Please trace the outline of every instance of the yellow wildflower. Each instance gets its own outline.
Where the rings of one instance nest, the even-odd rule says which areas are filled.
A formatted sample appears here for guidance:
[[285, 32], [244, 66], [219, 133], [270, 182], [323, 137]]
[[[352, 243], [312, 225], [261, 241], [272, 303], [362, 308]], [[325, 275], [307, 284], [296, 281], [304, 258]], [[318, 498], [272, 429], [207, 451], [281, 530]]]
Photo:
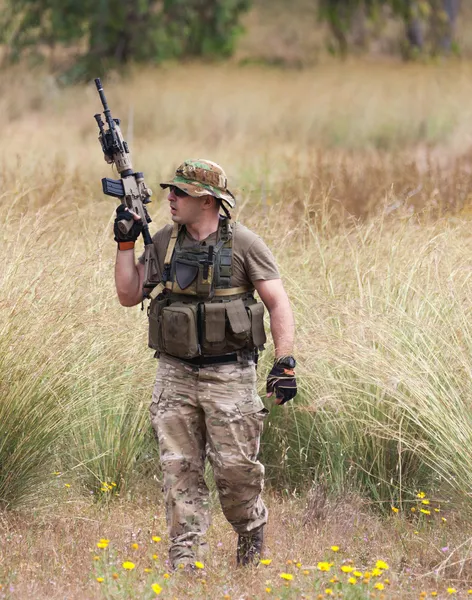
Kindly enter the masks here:
[[138, 549], [139, 547], [140, 546], [136, 543], [134, 543], [130, 546], [134, 549]]
[[271, 593], [271, 591], [272, 591], [270, 587], [266, 587], [265, 589], [266, 593]]
[[467, 592], [468, 595], [472, 595], [472, 589], [469, 589]]
[[317, 567], [320, 571], [330, 571], [331, 568], [333, 564], [328, 562], [322, 561], [323, 562], [318, 562]]
[[398, 513], [399, 511], [399, 509], [397, 507], [393, 506], [391, 506], [391, 510], [395, 513]]
[[371, 572], [372, 576], [377, 577], [381, 576], [383, 572], [383, 570], [376, 567], [374, 568], [373, 568]]
[[374, 586], [375, 589], [382, 590], [384, 589], [384, 584], [380, 582], [377, 582]]
[[112, 578], [115, 580], [117, 580], [119, 578], [119, 574], [115, 572], [112, 574]]
[[108, 542], [103, 542], [101, 541], [96, 544], [97, 548], [102, 549], [106, 549], [108, 546]]
[[229, 594], [225, 594], [223, 597], [223, 600], [231, 600], [231, 598]]
[[297, 562], [295, 566], [298, 568], [301, 568], [302, 564], [301, 562]]
[[441, 518], [441, 519], [443, 523], [447, 522], [447, 519], [444, 517]]
[[100, 557], [96, 555], [94, 557], [93, 555], [93, 560], [96, 561], [100, 560]]
[[66, 488], [70, 488], [71, 486], [71, 484], [67, 483], [65, 484], [64, 484]]
[[351, 566], [347, 565], [343, 565], [342, 567], [341, 565], [341, 570], [346, 573], [350, 573], [354, 571], [354, 568]]
[[353, 585], [355, 585], [357, 583], [357, 579], [354, 577], [350, 577], [348, 580], [349, 583]]
[[144, 572], [147, 573], [151, 573], [152, 571], [152, 569], [150, 568], [144, 568]]
[[425, 598], [427, 595], [428, 594], [424, 591], [422, 591], [419, 596], [421, 597], [419, 598]]
[[377, 560], [375, 567], [379, 569], [388, 570], [389, 568], [389, 566], [385, 561], [381, 560]]
[[288, 559], [286, 562], [287, 565], [290, 565], [294, 562], [290, 559]]
[[421, 499], [425, 498], [426, 494], [424, 492], [420, 491], [416, 496]]
[[301, 572], [305, 575], [309, 575], [310, 573], [310, 571], [308, 570], [304, 570]]
[[362, 572], [358, 571], [354, 571], [353, 574], [355, 577], [359, 577], [359, 578], [363, 576]]
[[432, 597], [437, 597], [438, 593], [437, 591], [432, 591], [431, 594]]
[[155, 583], [151, 585], [151, 587], [153, 591], [156, 595], [159, 595], [161, 593], [162, 589], [162, 587], [157, 583]]
[[390, 580], [387, 578], [385, 579], [384, 580], [384, 584], [388, 585], [390, 584]]
[[412, 513], [416, 512], [416, 507], [411, 507], [410, 510]]
[[168, 573], [164, 573], [163, 576], [165, 579], [169, 579], [170, 578], [170, 574]]
[[272, 560], [273, 559], [262, 559], [261, 558], [260, 563], [267, 566], [271, 564]]
[[429, 515], [431, 514], [431, 511], [427, 509], [420, 509], [420, 512], [424, 514]]
[[122, 563], [122, 567], [126, 570], [130, 570], [130, 571], [134, 569], [135, 568], [135, 564], [129, 561], [126, 561]]
[[333, 590], [331, 588], [327, 588], [326, 590], [325, 588], [325, 594], [328, 596], [332, 596], [333, 594]]
[[333, 545], [332, 547], [331, 545], [331, 550], [334, 552], [338, 552], [340, 550], [339, 546], [335, 545]]
[[152, 541], [156, 542], [156, 543], [161, 541], [161, 537], [157, 536], [153, 536], [152, 539]]
[[197, 561], [194, 563], [197, 568], [200, 569], [204, 569], [204, 564], [201, 562]]
[[338, 583], [339, 581], [339, 580], [336, 576], [335, 574], [329, 581], [331, 582], [329, 583]]
[[451, 595], [453, 595], [457, 593], [457, 590], [455, 588], [449, 587], [447, 589], [447, 593]]
[[102, 583], [104, 580], [104, 578], [102, 577], [97, 577], [96, 580], [97, 582]]
[[283, 579], [289, 581], [293, 580], [293, 575], [288, 573], [280, 573], [279, 577], [280, 576]]
[[420, 502], [424, 505], [429, 505], [430, 503], [431, 502], [427, 499], [424, 499]]
[[152, 559], [156, 560], [158, 559], [158, 555], [157, 554], [153, 554], [152, 557]]

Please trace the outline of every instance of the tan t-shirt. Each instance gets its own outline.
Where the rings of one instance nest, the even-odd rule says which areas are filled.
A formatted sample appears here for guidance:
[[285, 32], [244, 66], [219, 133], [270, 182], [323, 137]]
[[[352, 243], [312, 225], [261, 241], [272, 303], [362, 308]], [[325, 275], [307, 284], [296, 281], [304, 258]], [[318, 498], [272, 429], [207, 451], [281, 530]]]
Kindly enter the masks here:
[[[280, 278], [278, 270], [273, 254], [260, 237], [240, 223], [234, 222], [233, 227], [232, 260], [232, 273], [230, 283], [231, 287], [237, 287], [250, 284], [258, 280], [270, 280]], [[168, 223], [152, 237], [157, 252], [159, 267], [159, 276], [161, 278], [166, 252], [173, 226]], [[181, 247], [207, 246], [216, 244], [216, 231], [205, 239], [200, 241], [195, 240], [187, 231]], [[144, 264], [144, 253], [139, 258], [139, 262]]]

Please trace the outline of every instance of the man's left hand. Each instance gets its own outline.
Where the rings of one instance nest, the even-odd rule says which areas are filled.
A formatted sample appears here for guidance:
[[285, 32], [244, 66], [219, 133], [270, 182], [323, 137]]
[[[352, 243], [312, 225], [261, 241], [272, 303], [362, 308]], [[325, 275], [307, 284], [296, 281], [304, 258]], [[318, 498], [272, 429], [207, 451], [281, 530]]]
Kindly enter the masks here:
[[294, 357], [283, 357], [275, 360], [272, 369], [268, 375], [266, 388], [268, 397], [272, 396], [275, 392], [276, 397], [275, 404], [282, 405], [294, 398], [297, 393], [297, 386], [294, 368], [296, 363]]

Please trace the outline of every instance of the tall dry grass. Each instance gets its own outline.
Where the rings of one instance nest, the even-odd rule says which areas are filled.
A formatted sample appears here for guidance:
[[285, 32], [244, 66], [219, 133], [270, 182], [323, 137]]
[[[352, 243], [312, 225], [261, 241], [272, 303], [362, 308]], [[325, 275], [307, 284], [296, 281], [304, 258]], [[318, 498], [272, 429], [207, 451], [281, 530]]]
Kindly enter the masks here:
[[[339, 493], [354, 489], [388, 508], [391, 502], [406, 507], [420, 486], [468, 505], [470, 488], [470, 385], [468, 217], [470, 207], [469, 128], [470, 64], [432, 67], [353, 64], [294, 73], [247, 68], [191, 66], [139, 72], [126, 81], [110, 80], [105, 87], [113, 113], [126, 123], [133, 116], [132, 147], [135, 166], [144, 171], [152, 188], [187, 156], [206, 156], [225, 165], [239, 200], [236, 216], [263, 236], [276, 255], [296, 314], [300, 392], [298, 400], [283, 409], [273, 408], [264, 439], [263, 456], [271, 483], [285, 490], [299, 489], [321, 481]], [[156, 364], [147, 348], [145, 312], [120, 308], [113, 287], [114, 245], [110, 238], [114, 202], [101, 196], [100, 177], [112, 174], [101, 158], [93, 114], [101, 108], [93, 85], [63, 90], [46, 77], [19, 78], [19, 72], [10, 72], [0, 98], [0, 124], [7, 143], [1, 150], [3, 259], [1, 264], [2, 400], [11, 421], [8, 444], [0, 445], [0, 478], [3, 501], [13, 505], [26, 499], [44, 481], [47, 486], [52, 467], [73, 476], [82, 490], [106, 497], [103, 482], [113, 483], [132, 494], [135, 475], [157, 472], [155, 443], [149, 435], [146, 411]], [[160, 194], [150, 210], [156, 227], [169, 218]], [[271, 355], [270, 345], [259, 366], [261, 394]], [[36, 477], [34, 487], [23, 476], [23, 462]], [[35, 438], [27, 416], [40, 413]], [[8, 456], [15, 456], [15, 470], [5, 467]]]

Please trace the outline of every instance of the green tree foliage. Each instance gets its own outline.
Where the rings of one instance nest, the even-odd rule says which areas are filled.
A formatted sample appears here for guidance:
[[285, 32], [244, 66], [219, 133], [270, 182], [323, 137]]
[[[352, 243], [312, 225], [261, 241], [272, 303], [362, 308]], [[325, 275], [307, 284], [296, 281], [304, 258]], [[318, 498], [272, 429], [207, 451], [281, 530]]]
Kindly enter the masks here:
[[454, 31], [460, 5], [460, 0], [319, 0], [319, 12], [320, 18], [328, 23], [336, 43], [336, 50], [343, 56], [347, 54], [349, 47], [349, 35], [352, 29], [354, 18], [361, 13], [363, 18], [380, 23], [379, 16], [382, 11], [389, 10], [391, 14], [399, 18], [404, 22], [406, 38], [404, 46], [406, 56], [410, 57], [414, 54], [426, 50], [425, 45], [430, 53], [449, 52], [454, 48]]
[[41, 0], [7, 0], [0, 22], [0, 41], [7, 45], [9, 60], [15, 60], [26, 53], [38, 55], [46, 48], [71, 47], [76, 50], [76, 62], [71, 73], [76, 78], [99, 74], [111, 67], [123, 65], [132, 62], [157, 62], [171, 58], [228, 56], [232, 53], [237, 35], [241, 32], [240, 15], [249, 8], [250, 0], [126, 0]]

